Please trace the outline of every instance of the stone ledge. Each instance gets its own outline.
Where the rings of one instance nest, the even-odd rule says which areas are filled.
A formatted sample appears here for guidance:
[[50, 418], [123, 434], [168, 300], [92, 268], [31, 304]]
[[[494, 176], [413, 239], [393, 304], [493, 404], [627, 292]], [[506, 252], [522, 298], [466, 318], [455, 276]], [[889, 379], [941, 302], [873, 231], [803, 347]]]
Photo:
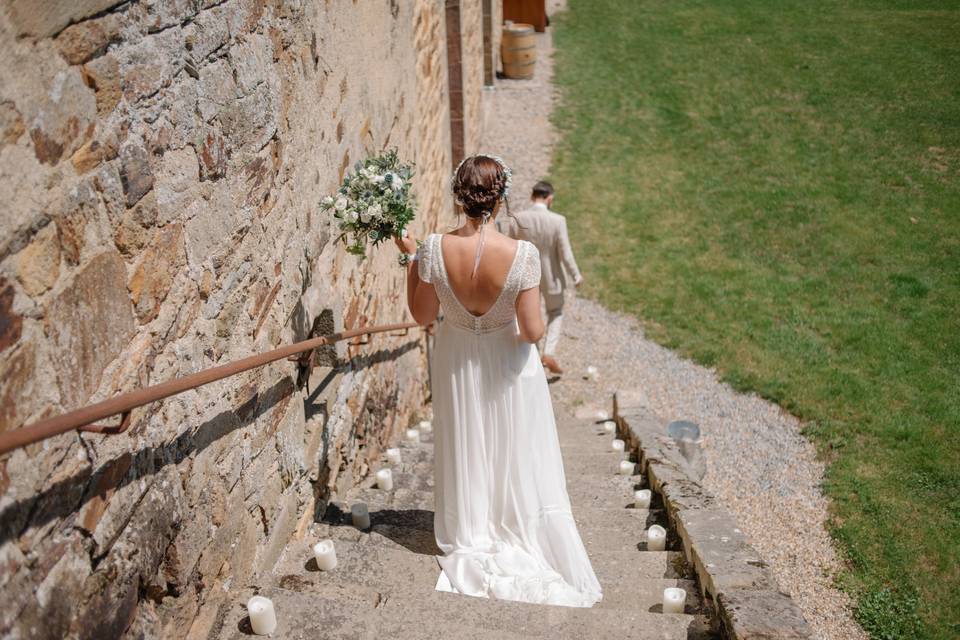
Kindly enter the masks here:
[[696, 571], [703, 596], [714, 602], [721, 620], [725, 637], [735, 640], [796, 640], [812, 638], [814, 634], [791, 597], [777, 590], [776, 581], [757, 551], [748, 543], [732, 515], [721, 506], [716, 498], [704, 489], [696, 479], [697, 475], [672, 439], [665, 435], [665, 424], [644, 408], [624, 406], [618, 392], [613, 399], [613, 412], [620, 438], [626, 440], [627, 450], [637, 450], [641, 470], [645, 473], [650, 488], [660, 495], [667, 515], [683, 545], [685, 555]]

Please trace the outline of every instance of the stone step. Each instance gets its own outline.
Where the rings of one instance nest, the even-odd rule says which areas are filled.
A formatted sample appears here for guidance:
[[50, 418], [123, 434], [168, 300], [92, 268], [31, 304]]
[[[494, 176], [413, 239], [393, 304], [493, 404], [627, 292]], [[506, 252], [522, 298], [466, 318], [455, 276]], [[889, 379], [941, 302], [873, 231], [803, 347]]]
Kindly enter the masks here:
[[[284, 586], [268, 586], [258, 591], [273, 601], [279, 623], [272, 637], [289, 639], [326, 638], [330, 640], [400, 638], [407, 639], [455, 638], [459, 640], [541, 638], [587, 638], [594, 640], [633, 638], [645, 640], [711, 640], [717, 637], [706, 616], [693, 614], [661, 614], [657, 605], [653, 611], [631, 609], [576, 608], [491, 600], [435, 591], [413, 594], [388, 594], [360, 585], [339, 586], [332, 583], [312, 583], [294, 576], [281, 581]], [[225, 640], [243, 640], [251, 633], [243, 603], [254, 593], [251, 589], [234, 592], [232, 603], [224, 612], [220, 627], [209, 636]]]
[[634, 503], [633, 493], [634, 489], [646, 485], [636, 477], [605, 475], [576, 476], [567, 475], [567, 491], [575, 512], [581, 508], [624, 508]]
[[[418, 619], [395, 614], [392, 607], [387, 611], [387, 600], [376, 591], [359, 589], [330, 589], [327, 595], [302, 590], [295, 580], [286, 580], [287, 587], [270, 586], [259, 590], [259, 594], [270, 598], [274, 603], [278, 625], [271, 637], [286, 640], [302, 640], [322, 638], [326, 640], [363, 640], [449, 638], [468, 640], [522, 640], [528, 636], [508, 630], [494, 630], [463, 625], [459, 620], [433, 617]], [[245, 590], [235, 594], [231, 606], [226, 608], [218, 629], [213, 630], [207, 638], [223, 640], [247, 640], [253, 633], [243, 604], [255, 593], [251, 590]]]
[[[356, 541], [334, 540], [339, 566], [332, 572], [319, 571], [312, 556], [312, 539], [289, 544], [273, 569], [275, 586], [283, 586], [285, 581], [299, 580], [305, 589], [318, 589], [324, 585], [350, 583], [365, 586], [384, 594], [421, 593], [434, 589], [440, 570], [434, 554], [413, 553], [404, 548], [392, 548], [370, 542], [369, 537]], [[688, 590], [689, 611], [695, 612], [700, 608], [699, 596], [694, 582], [677, 573], [670, 564], [672, 557], [668, 552], [648, 553], [637, 551], [632, 554], [612, 554], [598, 555], [591, 560], [604, 588], [605, 596], [599, 606], [603, 608], [635, 608], [648, 609], [660, 603], [664, 587], [678, 586]]]

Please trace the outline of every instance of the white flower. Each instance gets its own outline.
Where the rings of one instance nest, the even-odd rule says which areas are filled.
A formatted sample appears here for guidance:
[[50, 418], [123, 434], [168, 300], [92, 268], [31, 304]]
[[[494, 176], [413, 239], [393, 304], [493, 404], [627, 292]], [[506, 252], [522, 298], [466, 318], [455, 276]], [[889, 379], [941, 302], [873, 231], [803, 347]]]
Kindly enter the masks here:
[[344, 216], [344, 220], [352, 224], [357, 222], [358, 216], [356, 211], [351, 209], [345, 212]]
[[371, 177], [372, 182], [379, 184], [384, 182], [385, 176], [383, 175], [376, 174]]
[[381, 216], [382, 212], [382, 208], [379, 203], [375, 203], [367, 209], [366, 213], [370, 219], [377, 219]]
[[322, 204], [326, 206], [332, 206], [334, 203], [334, 199], [333, 197], [328, 195], [328, 196], [324, 197], [322, 201]]
[[341, 196], [336, 199], [335, 208], [339, 211], [343, 211], [347, 208], [348, 202], [345, 196]]

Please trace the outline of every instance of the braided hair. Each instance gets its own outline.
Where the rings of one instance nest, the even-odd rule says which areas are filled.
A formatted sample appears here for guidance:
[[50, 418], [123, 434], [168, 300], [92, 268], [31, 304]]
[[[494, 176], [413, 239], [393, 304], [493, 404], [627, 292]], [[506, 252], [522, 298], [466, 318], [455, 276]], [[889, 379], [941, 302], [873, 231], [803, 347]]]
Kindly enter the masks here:
[[477, 155], [463, 159], [453, 176], [452, 188], [457, 204], [461, 205], [465, 214], [472, 218], [479, 218], [492, 214], [497, 202], [505, 198], [509, 190], [511, 179], [511, 172], [499, 158], [485, 155]]

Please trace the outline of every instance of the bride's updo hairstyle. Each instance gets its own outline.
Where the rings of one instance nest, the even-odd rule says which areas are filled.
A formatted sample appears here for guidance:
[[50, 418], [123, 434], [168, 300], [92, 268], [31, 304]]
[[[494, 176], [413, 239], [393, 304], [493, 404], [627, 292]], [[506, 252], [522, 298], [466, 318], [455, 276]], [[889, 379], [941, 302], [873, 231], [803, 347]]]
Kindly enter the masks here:
[[509, 187], [510, 177], [509, 171], [503, 163], [495, 158], [483, 155], [478, 155], [467, 158], [462, 162], [453, 176], [452, 187], [456, 202], [460, 205], [467, 216], [473, 218], [480, 218], [487, 214], [492, 215], [497, 202], [505, 196]]

